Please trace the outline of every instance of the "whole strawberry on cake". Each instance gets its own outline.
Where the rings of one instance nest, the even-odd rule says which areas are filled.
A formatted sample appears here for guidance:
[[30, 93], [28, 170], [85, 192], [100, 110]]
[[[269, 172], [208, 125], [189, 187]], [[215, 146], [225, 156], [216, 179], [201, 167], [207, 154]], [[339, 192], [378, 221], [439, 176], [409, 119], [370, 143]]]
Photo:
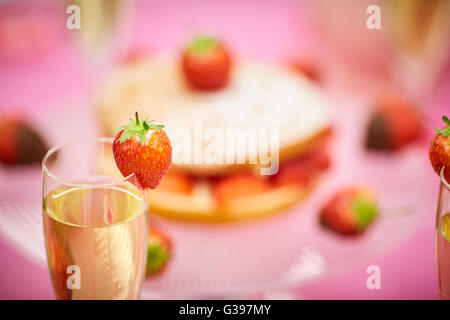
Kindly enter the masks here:
[[[123, 62], [113, 74], [109, 76], [99, 89], [96, 102], [99, 125], [104, 135], [111, 136], [115, 134], [114, 129], [126, 122], [131, 114], [137, 111], [142, 118], [151, 118], [163, 122], [173, 148], [172, 165], [155, 190], [150, 190], [150, 208], [152, 213], [175, 220], [205, 222], [227, 222], [253, 219], [281, 212], [305, 199], [312, 191], [322, 175], [330, 165], [328, 153], [328, 142], [331, 135], [331, 116], [326, 97], [320, 88], [305, 75], [284, 64], [253, 59], [241, 59], [231, 51], [231, 46], [219, 38], [201, 35], [192, 39], [176, 53], [141, 55], [131, 63]], [[247, 133], [242, 141], [234, 140], [234, 147], [227, 138], [228, 133]], [[258, 151], [252, 155], [251, 146], [258, 146]], [[130, 123], [128, 130], [134, 131], [136, 123]], [[266, 132], [265, 140], [259, 135]], [[244, 148], [237, 148], [241, 142]], [[138, 142], [139, 134], [134, 139]]]

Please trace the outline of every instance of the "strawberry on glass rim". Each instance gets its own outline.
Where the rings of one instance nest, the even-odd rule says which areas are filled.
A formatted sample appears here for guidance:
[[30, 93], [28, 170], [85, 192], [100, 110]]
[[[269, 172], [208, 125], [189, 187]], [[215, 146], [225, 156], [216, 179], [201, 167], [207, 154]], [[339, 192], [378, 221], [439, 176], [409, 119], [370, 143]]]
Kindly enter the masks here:
[[439, 175], [441, 175], [442, 168], [444, 167], [443, 175], [446, 181], [450, 181], [450, 121], [447, 116], [443, 116], [442, 119], [446, 125], [446, 126], [441, 129], [435, 129], [437, 133], [434, 137], [431, 143], [429, 151], [429, 155], [430, 161], [435, 172]]
[[135, 119], [131, 119], [128, 124], [119, 128], [113, 143], [113, 152], [115, 161], [118, 168], [124, 177], [134, 174], [135, 178], [134, 182], [140, 189], [152, 189], [156, 188], [164, 175], [167, 171], [171, 163], [172, 150], [169, 138], [163, 129], [165, 126], [153, 124], [154, 120], [148, 121], [146, 120], [140, 121], [136, 111]]

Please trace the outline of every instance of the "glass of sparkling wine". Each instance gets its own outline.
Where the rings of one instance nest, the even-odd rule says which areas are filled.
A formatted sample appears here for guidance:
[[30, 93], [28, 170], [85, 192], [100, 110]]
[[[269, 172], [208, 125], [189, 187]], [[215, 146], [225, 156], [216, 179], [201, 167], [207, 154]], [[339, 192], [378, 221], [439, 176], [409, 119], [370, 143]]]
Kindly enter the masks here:
[[440, 176], [441, 178], [437, 210], [436, 225], [436, 252], [437, 270], [440, 299], [450, 300], [450, 186], [449, 181], [446, 181], [444, 174], [444, 168], [442, 168]]
[[91, 140], [80, 141], [52, 148], [43, 159], [43, 222], [48, 264], [56, 299], [138, 299], [145, 272], [147, 240], [147, 193], [135, 187], [131, 182], [133, 175], [123, 178], [116, 167], [112, 153], [112, 139], [100, 138]]

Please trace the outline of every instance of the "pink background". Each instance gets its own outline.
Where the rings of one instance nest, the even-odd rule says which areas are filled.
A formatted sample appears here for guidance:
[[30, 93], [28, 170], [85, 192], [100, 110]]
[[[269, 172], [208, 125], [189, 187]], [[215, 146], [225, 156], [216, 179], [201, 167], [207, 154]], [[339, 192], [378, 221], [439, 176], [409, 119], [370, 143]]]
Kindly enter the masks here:
[[[368, 65], [347, 57], [346, 53], [324, 42], [325, 36], [321, 36], [313, 29], [316, 23], [307, 5], [289, 1], [249, 1], [244, 4], [239, 1], [227, 1], [223, 3], [200, 1], [184, 1], [180, 4], [173, 1], [150, 1], [145, 3], [139, 2], [127, 42], [131, 48], [144, 48], [152, 50], [168, 50], [181, 47], [186, 37], [198, 30], [207, 30], [219, 34], [232, 45], [234, 53], [239, 56], [252, 56], [283, 61], [295, 59], [315, 61], [325, 77], [324, 86], [332, 99], [337, 99], [342, 103], [347, 100], [368, 100], [392, 86], [386, 79], [386, 66], [382, 64], [387, 50], [380, 49], [380, 55]], [[20, 33], [11, 33], [5, 19], [11, 11], [2, 9], [0, 20], [0, 107], [22, 111], [32, 119], [41, 117], [67, 105], [77, 105], [81, 108], [91, 108], [90, 100], [97, 84], [110, 66], [107, 62], [102, 66], [84, 63], [72, 40], [78, 31], [68, 31], [65, 27], [65, 8], [43, 2], [38, 5], [16, 11], [23, 15], [26, 26]], [[434, 299], [438, 297], [436, 281], [434, 250], [434, 218], [439, 180], [430, 167], [425, 167], [429, 177], [426, 185], [435, 185], [424, 193], [420, 203], [429, 210], [415, 231], [401, 243], [364, 265], [355, 266], [346, 271], [300, 288], [288, 291], [296, 298], [321, 299]], [[47, 269], [36, 267], [0, 238], [0, 299], [53, 299], [53, 294]], [[428, 135], [432, 134], [431, 128], [438, 125], [440, 115], [449, 110], [450, 89], [450, 65], [448, 62], [439, 78], [426, 112], [428, 117]], [[382, 274], [381, 281], [382, 290], [367, 290], [366, 285], [366, 267], [372, 264], [380, 266]], [[10, 37], [31, 37], [36, 45], [26, 49], [7, 47], [12, 43]], [[426, 141], [422, 145], [426, 156]], [[56, 139], [49, 137], [50, 143], [54, 143]]]

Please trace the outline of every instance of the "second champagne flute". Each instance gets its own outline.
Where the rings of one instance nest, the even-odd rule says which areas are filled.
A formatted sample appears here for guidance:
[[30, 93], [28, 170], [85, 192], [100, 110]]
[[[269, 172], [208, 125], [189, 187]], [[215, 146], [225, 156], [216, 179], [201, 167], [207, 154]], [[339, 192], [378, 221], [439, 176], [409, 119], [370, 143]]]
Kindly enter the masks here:
[[440, 175], [441, 179], [437, 209], [436, 224], [436, 254], [439, 294], [441, 299], [450, 300], [450, 185], [448, 181], [446, 181], [444, 173], [444, 167], [443, 167]]

